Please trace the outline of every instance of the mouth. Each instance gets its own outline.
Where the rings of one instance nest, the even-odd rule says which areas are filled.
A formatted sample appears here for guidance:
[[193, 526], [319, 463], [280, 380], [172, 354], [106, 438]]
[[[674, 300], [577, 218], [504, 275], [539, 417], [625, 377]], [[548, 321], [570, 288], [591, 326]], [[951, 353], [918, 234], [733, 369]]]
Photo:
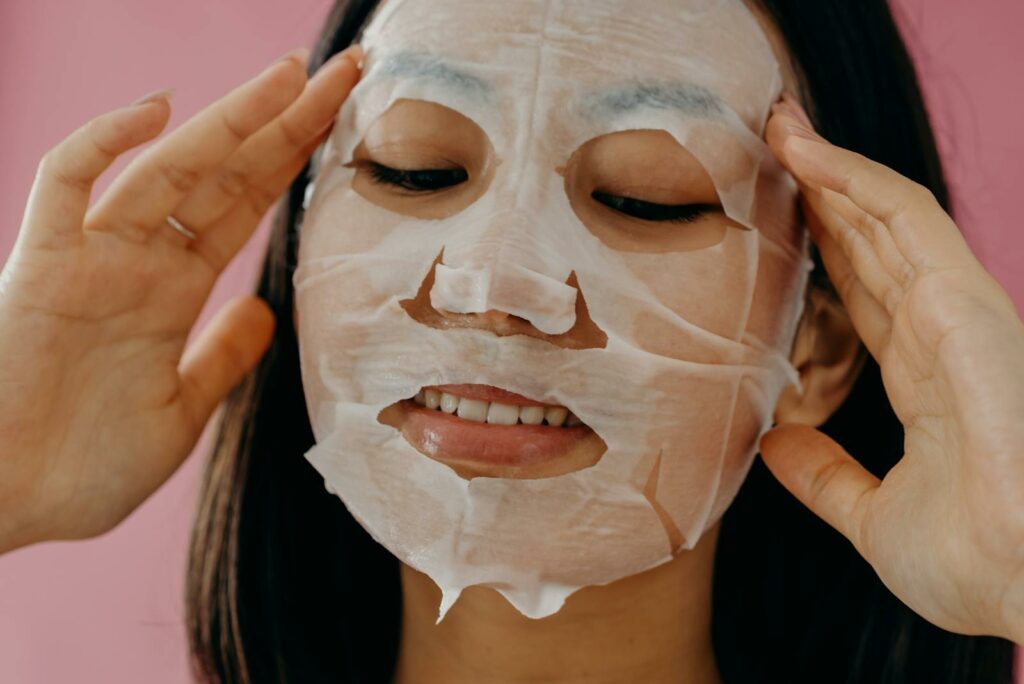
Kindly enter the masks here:
[[462, 477], [469, 479], [480, 476], [525, 479], [553, 477], [591, 466], [600, 459], [607, 447], [594, 431], [565, 407], [542, 402], [489, 385], [465, 384], [422, 387], [414, 397], [397, 402], [381, 411], [379, 422], [397, 428], [409, 444], [422, 454], [447, 465]]

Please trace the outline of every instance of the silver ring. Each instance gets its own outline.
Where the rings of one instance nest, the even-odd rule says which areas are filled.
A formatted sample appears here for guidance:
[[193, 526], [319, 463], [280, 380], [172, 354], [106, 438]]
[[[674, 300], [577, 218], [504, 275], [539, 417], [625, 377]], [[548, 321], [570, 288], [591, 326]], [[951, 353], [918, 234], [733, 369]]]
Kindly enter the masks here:
[[166, 222], [173, 228], [180, 233], [193, 240], [197, 238], [197, 236], [194, 232], [187, 228], [179, 221], [171, 215], [166, 217]]

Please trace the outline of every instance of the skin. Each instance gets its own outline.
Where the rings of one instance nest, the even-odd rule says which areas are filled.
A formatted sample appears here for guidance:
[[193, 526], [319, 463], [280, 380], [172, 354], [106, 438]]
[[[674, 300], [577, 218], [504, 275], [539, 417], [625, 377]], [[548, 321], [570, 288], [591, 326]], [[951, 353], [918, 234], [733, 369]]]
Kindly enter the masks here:
[[[16, 245], [0, 276], [0, 551], [45, 540], [90, 538], [113, 528], [160, 486], [189, 454], [218, 404], [264, 354], [275, 323], [266, 304], [248, 295], [234, 299], [220, 311], [186, 351], [186, 340], [221, 270], [252, 234], [269, 205], [286, 189], [325, 134], [334, 114], [359, 76], [351, 54], [337, 58], [307, 83], [303, 51], [285, 58], [214, 103], [134, 159], [92, 207], [88, 206], [92, 184], [116, 157], [157, 137], [167, 124], [171, 109], [166, 95], [103, 114], [70, 135], [42, 157]], [[163, 222], [172, 211], [199, 236], [192, 242]]]
[[[178, 468], [225, 394], [257, 364], [276, 325], [265, 304], [249, 296], [233, 299], [186, 349], [186, 340], [220, 272], [252, 234], [266, 209], [299, 171], [359, 75], [352, 53], [332, 61], [307, 83], [299, 54], [280, 62], [209, 107], [134, 159], [90, 209], [91, 185], [116, 157], [159, 136], [170, 115], [167, 97], [100, 115], [57, 145], [40, 164], [15, 248], [0, 276], [0, 552], [43, 541], [94, 537], [115, 527]], [[784, 396], [775, 417], [784, 425], [765, 436], [761, 446], [767, 465], [791, 492], [849, 539], [896, 595], [924, 617], [952, 632], [999, 635], [1024, 643], [1024, 455], [1024, 326], [1007, 294], [975, 259], [954, 224], [924, 188], [877, 164], [816, 138], [799, 106], [790, 102], [776, 109], [766, 131], [770, 146], [801, 184], [813, 234], [845, 306], [812, 306], [792, 353], [808, 391]], [[432, 625], [438, 599], [427, 579], [402, 569], [406, 614], [398, 681], [620, 681], [650, 672], [644, 681], [719, 682], [708, 640], [710, 576], [715, 529], [694, 550], [655, 570], [573, 595], [562, 612], [544, 621], [522, 621], [489, 589], [468, 589], [439, 628]], [[890, 400], [907, 429], [906, 458], [880, 483], [816, 429], [845, 396], [857, 358], [854, 332], [880, 364]], [[199, 236], [192, 242], [162, 222], [171, 211]], [[502, 316], [481, 315], [479, 326], [504, 325]]]

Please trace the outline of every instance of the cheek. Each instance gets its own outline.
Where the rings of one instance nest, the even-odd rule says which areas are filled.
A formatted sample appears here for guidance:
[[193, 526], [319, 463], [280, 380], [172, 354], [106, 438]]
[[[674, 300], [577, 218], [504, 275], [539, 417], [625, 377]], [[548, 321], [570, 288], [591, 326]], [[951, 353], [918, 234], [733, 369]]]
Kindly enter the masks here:
[[[730, 227], [724, 240], [714, 247], [693, 252], [664, 255], [623, 254], [621, 262], [647, 289], [652, 306], [635, 307], [632, 336], [638, 346], [654, 354], [698, 363], [721, 364], [740, 363], [743, 355], [737, 353], [738, 345], [728, 345], [726, 341], [741, 343], [743, 348], [765, 348], [787, 355], [801, 307], [809, 261], [801, 261], [801, 253], [796, 247], [782, 248], [759, 232]], [[596, 300], [594, 308], [600, 312], [600, 302]]]
[[[379, 309], [400, 289], [401, 284], [387, 280], [402, 272], [392, 265], [374, 269], [365, 260], [366, 255], [379, 250], [389, 239], [402, 238], [395, 233], [404, 218], [369, 203], [352, 190], [350, 177], [344, 178], [339, 174], [332, 178], [322, 178], [317, 181], [317, 191], [302, 223], [295, 280], [295, 310], [296, 330], [304, 348], [333, 355], [341, 343], [326, 332], [337, 329], [335, 322], [338, 316], [354, 315]], [[350, 326], [345, 329], [351, 333], [356, 329]]]
[[[655, 300], [683, 319], [685, 323], [729, 340], [738, 340], [742, 332], [746, 309], [750, 302], [756, 276], [756, 255], [750, 247], [756, 235], [751, 231], [729, 226], [722, 240], [716, 246], [696, 251], [660, 255], [625, 254], [623, 259], [634, 275], [648, 287]], [[652, 339], [642, 331], [638, 331], [638, 338], [647, 340], [661, 348], [671, 348], [671, 340]], [[685, 360], [691, 349], [676, 345], [676, 352], [668, 355]]]
[[804, 297], [807, 269], [811, 264], [803, 261], [792, 252], [762, 237], [757, 278], [746, 333], [750, 343], [757, 341], [788, 355]]
[[353, 187], [353, 171], [343, 168], [332, 178], [324, 178], [322, 193], [318, 182], [318, 191], [306, 215], [301, 229], [300, 262], [326, 256], [348, 255], [366, 253], [379, 247], [406, 218], [367, 201]]

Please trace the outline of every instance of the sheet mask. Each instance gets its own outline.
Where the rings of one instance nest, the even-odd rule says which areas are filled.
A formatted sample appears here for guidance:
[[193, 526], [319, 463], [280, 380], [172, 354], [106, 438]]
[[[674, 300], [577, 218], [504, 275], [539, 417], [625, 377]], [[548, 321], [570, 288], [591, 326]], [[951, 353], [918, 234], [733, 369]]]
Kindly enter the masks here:
[[[443, 592], [438, 621], [468, 585], [492, 586], [524, 615], [538, 619], [556, 613], [573, 591], [649, 570], [694, 545], [734, 499], [784, 386], [800, 382], [788, 358], [801, 311], [810, 262], [807, 239], [795, 216], [796, 185], [772, 157], [761, 136], [770, 107], [782, 90], [778, 64], [759, 23], [741, 1], [624, 0], [387, 0], [361, 40], [366, 52], [364, 76], [340, 111], [332, 135], [317, 156], [316, 182], [308, 194], [295, 280], [302, 376], [316, 445], [305, 455], [364, 528], [402, 561], [432, 578]], [[666, 130], [705, 167], [733, 224], [712, 248], [660, 253], [614, 250], [587, 228], [570, 205], [563, 177], [555, 172], [582, 144], [602, 134], [634, 129]], [[395, 428], [377, 422], [381, 410], [431, 384], [490, 384], [542, 401], [566, 406], [603, 439], [608, 449], [594, 466], [546, 479], [462, 478], [446, 465], [418, 453]], [[343, 167], [374, 121], [402, 98], [434, 102], [455, 110], [481, 126], [502, 161], [482, 197], [445, 219], [415, 219], [377, 206], [352, 189], [354, 169]], [[496, 309], [522, 317], [547, 334], [563, 333], [575, 324], [575, 298], [582, 291], [594, 322], [608, 337], [603, 348], [565, 349], [525, 334], [502, 337], [481, 329], [437, 329], [413, 320], [399, 302], [414, 298], [441, 254], [429, 300], [439, 310], [471, 314]], [[566, 284], [573, 272], [579, 289]]]

